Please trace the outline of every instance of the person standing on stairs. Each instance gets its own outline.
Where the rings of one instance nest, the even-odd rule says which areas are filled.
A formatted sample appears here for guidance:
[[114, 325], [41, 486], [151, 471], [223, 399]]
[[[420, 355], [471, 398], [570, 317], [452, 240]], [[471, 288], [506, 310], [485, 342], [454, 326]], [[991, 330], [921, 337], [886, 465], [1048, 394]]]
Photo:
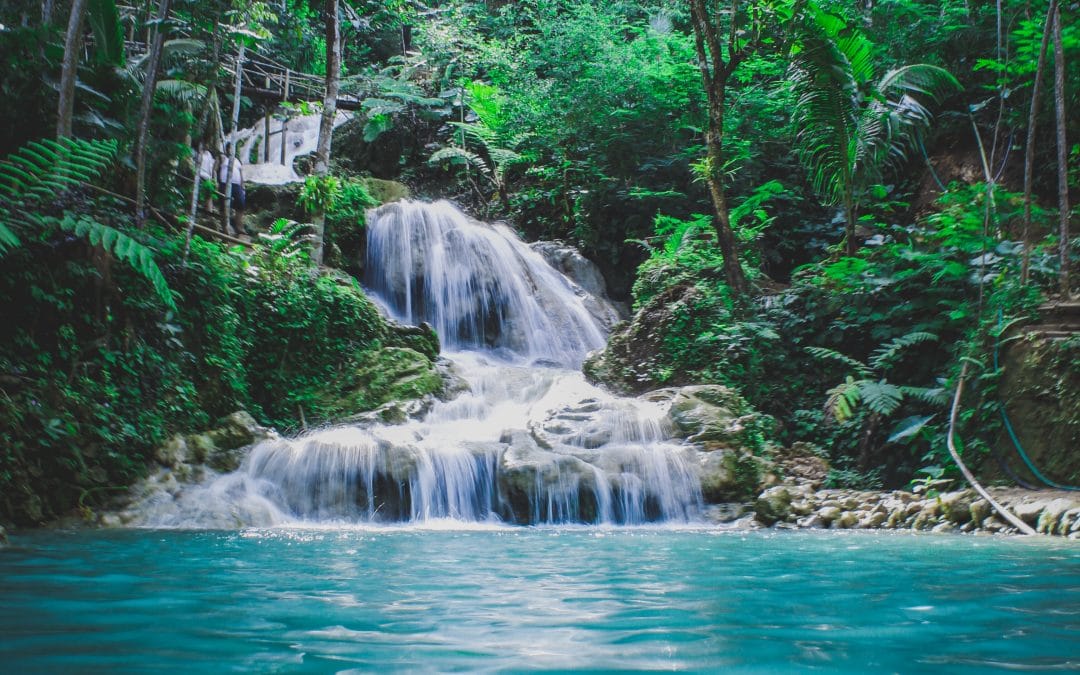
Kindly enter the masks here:
[[232, 236], [244, 233], [243, 221], [246, 197], [243, 181], [243, 164], [241, 158], [238, 154], [232, 163], [232, 172], [229, 176], [229, 149], [227, 145], [226, 151], [221, 160], [219, 171], [219, 181], [223, 194], [225, 189], [231, 190], [231, 228], [236, 232], [225, 232]]
[[200, 188], [206, 195], [206, 209], [209, 214], [216, 214], [215, 199], [217, 196], [217, 185], [214, 179], [216, 161], [214, 153], [208, 149], [204, 149], [198, 159], [198, 178], [201, 184]]

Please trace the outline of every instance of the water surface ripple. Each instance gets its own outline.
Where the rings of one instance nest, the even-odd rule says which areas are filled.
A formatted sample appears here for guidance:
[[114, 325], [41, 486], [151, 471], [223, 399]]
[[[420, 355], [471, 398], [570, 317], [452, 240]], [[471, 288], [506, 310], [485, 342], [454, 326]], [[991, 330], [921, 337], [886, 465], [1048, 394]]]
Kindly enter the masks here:
[[0, 555], [0, 661], [5, 672], [143, 672], [164, 670], [265, 672], [602, 670], [649, 669], [746, 673], [807, 672], [972, 672], [1080, 669], [1080, 548], [1073, 543], [963, 537], [821, 532], [737, 532], [707, 529], [624, 528], [528, 528], [291, 529], [220, 531], [39, 532], [18, 536]]

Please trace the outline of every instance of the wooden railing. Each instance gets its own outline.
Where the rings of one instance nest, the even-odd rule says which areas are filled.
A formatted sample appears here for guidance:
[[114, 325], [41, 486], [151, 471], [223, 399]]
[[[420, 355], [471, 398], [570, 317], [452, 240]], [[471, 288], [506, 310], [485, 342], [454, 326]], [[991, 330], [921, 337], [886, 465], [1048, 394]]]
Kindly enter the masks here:
[[[266, 104], [278, 102], [322, 101], [325, 89], [325, 79], [321, 76], [295, 71], [262, 55], [245, 55], [241, 68], [241, 90], [243, 95]], [[358, 110], [362, 103], [362, 96], [351, 93], [339, 94], [337, 105], [340, 110]], [[124, 44], [128, 54], [141, 54], [147, 51], [146, 42], [128, 41]], [[222, 65], [235, 78], [236, 68], [236, 55], [229, 55], [223, 59]]]

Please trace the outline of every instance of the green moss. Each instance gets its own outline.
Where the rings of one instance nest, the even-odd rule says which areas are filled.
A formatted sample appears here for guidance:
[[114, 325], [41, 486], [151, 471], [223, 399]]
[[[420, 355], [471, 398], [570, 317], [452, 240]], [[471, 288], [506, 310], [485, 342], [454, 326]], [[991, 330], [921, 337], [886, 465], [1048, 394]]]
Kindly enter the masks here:
[[325, 407], [341, 414], [350, 414], [373, 409], [388, 402], [415, 399], [441, 391], [443, 380], [430, 359], [416, 350], [400, 347], [385, 347], [361, 354], [357, 368], [343, 377], [336, 394], [329, 397], [325, 402]]

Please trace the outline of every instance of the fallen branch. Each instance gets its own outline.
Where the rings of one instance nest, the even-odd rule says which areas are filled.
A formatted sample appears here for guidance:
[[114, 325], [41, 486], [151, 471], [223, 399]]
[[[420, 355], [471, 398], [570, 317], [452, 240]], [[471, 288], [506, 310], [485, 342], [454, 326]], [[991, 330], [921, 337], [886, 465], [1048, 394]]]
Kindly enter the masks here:
[[947, 435], [947, 447], [952, 458], [967, 481], [983, 498], [987, 500], [994, 510], [1025, 535], [1037, 535], [1036, 531], [1002, 505], [995, 500], [977, 480], [961, 459], [956, 449], [954, 439], [954, 433], [968, 365], [964, 363], [959, 378], [951, 409], [949, 427]]

